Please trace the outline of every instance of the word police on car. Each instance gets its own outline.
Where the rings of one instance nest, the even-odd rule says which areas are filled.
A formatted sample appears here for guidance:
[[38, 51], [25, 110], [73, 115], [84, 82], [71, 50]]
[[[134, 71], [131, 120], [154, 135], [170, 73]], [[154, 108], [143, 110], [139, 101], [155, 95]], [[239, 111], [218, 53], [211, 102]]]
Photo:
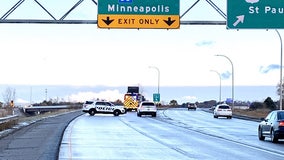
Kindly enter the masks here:
[[86, 101], [83, 105], [82, 111], [86, 113], [88, 113], [92, 116], [96, 114], [97, 113], [109, 114], [113, 114], [115, 116], [119, 116], [121, 114], [125, 114], [126, 112], [126, 111], [123, 106], [119, 106], [115, 105], [110, 102], [104, 101]]

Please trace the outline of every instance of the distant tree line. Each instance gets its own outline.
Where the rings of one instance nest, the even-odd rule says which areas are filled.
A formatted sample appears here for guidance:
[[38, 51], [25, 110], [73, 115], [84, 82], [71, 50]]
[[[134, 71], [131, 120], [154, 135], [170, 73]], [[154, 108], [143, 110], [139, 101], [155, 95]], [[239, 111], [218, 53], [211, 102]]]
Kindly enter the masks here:
[[[249, 108], [249, 109], [253, 110], [266, 108], [272, 110], [279, 109], [278, 105], [276, 105], [280, 102], [274, 102], [271, 97], [267, 97], [264, 101], [265, 102], [252, 102], [252, 103], [248, 101], [236, 101], [234, 102], [234, 106], [248, 106]], [[210, 101], [199, 102], [195, 102], [196, 105], [200, 108], [209, 108], [213, 106], [215, 106], [219, 104], [220, 103], [215, 100], [208, 100]], [[176, 100], [171, 100], [169, 104], [171, 106], [178, 107], [176, 106], [183, 107], [187, 107], [188, 103], [182, 103], [180, 106]], [[221, 103], [223, 103], [222, 101]], [[231, 105], [230, 103], [229, 105]]]
[[[235, 101], [234, 104], [236, 106], [249, 106], [249, 109], [253, 110], [266, 108], [267, 109], [274, 110], [279, 109], [280, 103], [280, 101], [273, 101], [271, 97], [267, 97], [263, 102], [258, 102], [240, 101]], [[199, 108], [208, 108], [214, 106], [215, 106], [219, 103], [215, 100], [208, 100], [210, 101], [199, 102], [195, 102]], [[187, 107], [188, 103], [184, 103], [180, 105], [178, 103], [176, 100], [171, 100], [169, 104], [171, 106], [176, 106]], [[279, 83], [276, 87], [276, 94], [280, 96], [280, 85]], [[284, 83], [282, 85], [282, 96], [284, 96]], [[284, 104], [284, 97], [282, 99], [282, 104]]]
[[66, 105], [82, 105], [82, 103], [80, 102], [69, 102], [63, 101], [65, 100], [60, 101], [57, 99], [52, 99], [52, 98], [47, 101], [45, 99], [44, 101], [37, 103], [32, 104], [35, 106], [51, 106]]
[[274, 102], [271, 98], [272, 97], [267, 97], [264, 102], [254, 102], [250, 104], [249, 108], [252, 110], [260, 109], [265, 108], [272, 110], [280, 109], [279, 108], [277, 105], [278, 102]]
[[[239, 101], [235, 101], [234, 104], [236, 106], [249, 106], [249, 109], [255, 110], [256, 109], [266, 108], [272, 110], [279, 109], [279, 106], [280, 102], [278, 101], [274, 102], [271, 97], [267, 97], [264, 101], [265, 102], [259, 102]], [[2, 94], [4, 103], [0, 102], [0, 107], [5, 107], [10, 105], [16, 98], [16, 92], [15, 88], [7, 87], [5, 91]], [[58, 98], [54, 99], [45, 100], [39, 103], [35, 103], [32, 105], [41, 106], [47, 106], [66, 105], [82, 105], [81, 101], [76, 103], [72, 102], [67, 102], [63, 100], [59, 100]], [[198, 107], [201, 108], [208, 108], [214, 106], [215, 106], [219, 103], [215, 100], [208, 100], [210, 101], [199, 102], [195, 102]], [[188, 103], [186, 103], [178, 104], [177, 100], [171, 100], [168, 105], [170, 106], [179, 107], [187, 107]], [[123, 101], [119, 100], [114, 101], [113, 103], [117, 105], [123, 105]], [[276, 87], [276, 92], [280, 97], [280, 85], [279, 83]], [[284, 104], [284, 99], [283, 97], [283, 103], [281, 104]], [[281, 87], [284, 88], [284, 84]], [[282, 92], [284, 91], [284, 89], [283, 88]]]

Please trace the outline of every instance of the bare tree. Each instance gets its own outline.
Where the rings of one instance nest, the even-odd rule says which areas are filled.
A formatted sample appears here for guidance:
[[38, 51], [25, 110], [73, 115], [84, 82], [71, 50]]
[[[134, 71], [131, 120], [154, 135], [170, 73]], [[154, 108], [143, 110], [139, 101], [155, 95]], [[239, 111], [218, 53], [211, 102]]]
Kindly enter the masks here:
[[169, 104], [173, 106], [177, 106], [178, 104], [179, 103], [175, 100], [171, 100]]
[[5, 105], [8, 106], [12, 100], [14, 101], [16, 97], [16, 90], [14, 88], [8, 87], [6, 89], [2, 94], [4, 102]]

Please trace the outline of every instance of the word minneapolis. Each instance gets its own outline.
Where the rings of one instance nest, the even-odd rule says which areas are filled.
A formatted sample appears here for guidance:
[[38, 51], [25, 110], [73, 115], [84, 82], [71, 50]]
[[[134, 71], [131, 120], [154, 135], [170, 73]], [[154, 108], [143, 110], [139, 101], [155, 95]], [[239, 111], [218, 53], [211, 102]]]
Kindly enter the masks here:
[[129, 12], [140, 13], [145, 13], [143, 14], [152, 13], [168, 13], [170, 11], [170, 7], [168, 6], [161, 5], [153, 6], [123, 6], [116, 4], [108, 4], [108, 12], [125, 13]]

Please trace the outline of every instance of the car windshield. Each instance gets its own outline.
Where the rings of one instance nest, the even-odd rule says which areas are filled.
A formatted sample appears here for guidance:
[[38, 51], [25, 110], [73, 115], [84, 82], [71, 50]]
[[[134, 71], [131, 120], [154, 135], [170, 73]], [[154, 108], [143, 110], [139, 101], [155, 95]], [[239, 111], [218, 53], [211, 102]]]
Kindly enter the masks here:
[[106, 105], [109, 106], [113, 106], [115, 105], [110, 102], [106, 102]]
[[230, 107], [226, 105], [223, 105], [219, 106], [219, 109], [230, 109]]
[[92, 101], [86, 101], [85, 104], [92, 104], [94, 102]]
[[154, 106], [154, 103], [147, 102], [145, 103], [141, 104], [144, 106]]

